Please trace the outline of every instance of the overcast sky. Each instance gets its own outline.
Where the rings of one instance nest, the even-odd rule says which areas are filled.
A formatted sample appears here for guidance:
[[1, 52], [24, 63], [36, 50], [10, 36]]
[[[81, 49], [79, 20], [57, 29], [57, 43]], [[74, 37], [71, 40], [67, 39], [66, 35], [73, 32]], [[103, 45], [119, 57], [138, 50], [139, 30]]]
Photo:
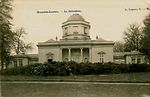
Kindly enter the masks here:
[[[91, 27], [90, 31], [90, 35], [92, 39], [95, 39], [96, 35], [106, 40], [118, 41], [123, 39], [123, 31], [130, 25], [128, 24], [136, 23], [142, 25], [143, 20], [150, 10], [147, 10], [147, 9], [149, 5], [149, 9], [150, 9], [150, 0], [14, 0], [13, 3], [13, 9], [12, 15], [14, 19], [13, 20], [13, 25], [14, 23], [13, 29], [22, 27], [25, 28], [25, 29], [28, 34], [25, 40], [29, 42], [33, 42], [35, 46], [34, 45], [34, 49], [31, 53], [38, 53], [37, 50], [36, 44], [39, 42], [45, 41], [51, 39], [55, 39], [56, 35], [59, 39], [62, 37], [62, 31], [61, 26], [63, 22], [67, 20], [69, 16], [75, 13], [75, 12], [63, 12], [65, 9], [65, 11], [72, 10], [77, 10], [82, 12], [76, 12], [78, 13], [82, 15], [86, 21], [90, 22]], [[59, 13], [37, 13], [37, 11], [56, 11]]]

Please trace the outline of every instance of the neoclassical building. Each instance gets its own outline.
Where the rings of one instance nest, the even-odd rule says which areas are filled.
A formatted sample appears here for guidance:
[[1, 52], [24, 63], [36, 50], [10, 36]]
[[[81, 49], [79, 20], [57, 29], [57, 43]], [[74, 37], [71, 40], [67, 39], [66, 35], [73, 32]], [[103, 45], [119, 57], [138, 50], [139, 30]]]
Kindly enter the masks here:
[[85, 20], [81, 15], [77, 14], [73, 14], [66, 21], [62, 23], [62, 31], [63, 35], [61, 39], [59, 41], [56, 37], [56, 40], [51, 39], [45, 42], [39, 42], [37, 46], [38, 46], [39, 63], [49, 62], [54, 61], [66, 61], [85, 62], [93, 62], [91, 63], [98, 62], [113, 62], [113, 48], [114, 42], [112, 41], [107, 41], [101, 38], [96, 37], [96, 40], [92, 40], [89, 35], [91, 26], [90, 27], [90, 23]]

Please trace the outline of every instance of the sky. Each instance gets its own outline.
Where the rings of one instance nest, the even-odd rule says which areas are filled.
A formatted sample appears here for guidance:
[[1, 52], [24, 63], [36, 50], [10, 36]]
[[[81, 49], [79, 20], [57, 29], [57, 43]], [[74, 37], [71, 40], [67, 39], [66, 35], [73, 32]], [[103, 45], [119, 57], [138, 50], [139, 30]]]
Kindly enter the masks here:
[[[38, 49], [36, 45], [39, 43], [37, 42], [42, 42], [46, 41], [50, 39], [54, 39], [54, 41], [57, 36], [59, 40], [60, 39], [62, 38], [62, 29], [61, 27], [63, 22], [64, 22], [68, 19], [70, 15], [77, 13], [81, 15], [86, 21], [90, 22], [91, 27], [90, 32], [91, 39], [95, 39], [97, 35], [98, 36], [106, 40], [117, 41], [122, 41], [123, 37], [123, 33], [129, 26], [129, 24], [138, 24], [142, 26], [142, 21], [143, 21], [145, 17], [150, 11], [150, 0], [15, 0], [11, 3], [13, 3], [13, 10], [12, 14], [13, 18], [12, 22], [13, 24], [13, 29], [15, 29], [23, 27], [28, 34], [26, 35], [25, 40], [27, 42], [32, 42], [33, 44], [34, 49], [28, 53], [38, 53]], [[42, 12], [44, 11], [50, 11], [50, 13], [39, 13], [37, 12]], [[76, 10], [80, 12], [68, 12], [69, 10], [74, 11]], [[54, 13], [54, 11], [56, 12], [58, 13]]]

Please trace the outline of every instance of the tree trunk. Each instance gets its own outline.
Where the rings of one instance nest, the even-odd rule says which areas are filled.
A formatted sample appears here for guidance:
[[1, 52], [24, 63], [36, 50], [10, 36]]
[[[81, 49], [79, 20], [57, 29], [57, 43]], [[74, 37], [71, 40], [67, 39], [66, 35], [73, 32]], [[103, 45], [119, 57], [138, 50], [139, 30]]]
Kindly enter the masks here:
[[4, 69], [4, 35], [2, 33], [1, 40], [1, 53], [0, 51], [1, 55], [1, 57], [0, 55], [1, 59], [1, 69]]

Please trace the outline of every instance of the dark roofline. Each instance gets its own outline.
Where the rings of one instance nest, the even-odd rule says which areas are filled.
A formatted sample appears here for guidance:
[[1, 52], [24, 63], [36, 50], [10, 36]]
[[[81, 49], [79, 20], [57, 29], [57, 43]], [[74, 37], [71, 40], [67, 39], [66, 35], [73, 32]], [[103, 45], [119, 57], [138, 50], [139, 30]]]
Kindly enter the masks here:
[[16, 55], [12, 56], [12, 57], [17, 58], [38, 58], [38, 54], [20, 54]]
[[115, 52], [114, 55], [116, 57], [120, 56], [124, 56], [137, 55], [146, 55], [144, 53], [132, 51], [133, 52]]

